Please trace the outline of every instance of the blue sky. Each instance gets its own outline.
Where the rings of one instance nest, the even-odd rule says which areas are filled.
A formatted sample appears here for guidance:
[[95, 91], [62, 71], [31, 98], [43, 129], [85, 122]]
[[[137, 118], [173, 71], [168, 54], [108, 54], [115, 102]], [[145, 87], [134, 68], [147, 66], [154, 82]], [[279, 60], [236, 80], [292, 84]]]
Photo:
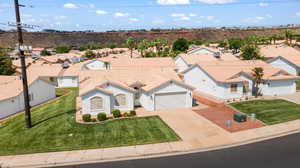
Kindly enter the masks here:
[[[100, 31], [126, 29], [175, 28], [182, 28], [180, 27], [192, 28], [230, 26], [267, 26], [291, 24], [300, 24], [300, 0], [129, 0], [51, 0], [19, 0], [20, 4], [31, 5], [34, 7], [21, 8], [22, 18], [23, 22], [29, 24], [40, 25], [42, 29], [75, 30], [91, 30]], [[5, 23], [15, 20], [13, 4], [13, 0], [0, 0], [0, 23]], [[0, 29], [11, 29], [8, 27], [0, 24]]]

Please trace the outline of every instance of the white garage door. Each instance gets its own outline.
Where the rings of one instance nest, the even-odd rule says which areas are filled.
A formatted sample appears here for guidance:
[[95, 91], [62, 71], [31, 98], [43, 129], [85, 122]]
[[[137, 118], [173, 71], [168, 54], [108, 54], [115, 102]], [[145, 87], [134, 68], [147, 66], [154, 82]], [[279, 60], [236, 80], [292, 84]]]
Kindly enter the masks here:
[[185, 108], [186, 106], [186, 98], [187, 92], [173, 92], [171, 93], [164, 93], [156, 94], [155, 97], [155, 110], [173, 109], [180, 108]]

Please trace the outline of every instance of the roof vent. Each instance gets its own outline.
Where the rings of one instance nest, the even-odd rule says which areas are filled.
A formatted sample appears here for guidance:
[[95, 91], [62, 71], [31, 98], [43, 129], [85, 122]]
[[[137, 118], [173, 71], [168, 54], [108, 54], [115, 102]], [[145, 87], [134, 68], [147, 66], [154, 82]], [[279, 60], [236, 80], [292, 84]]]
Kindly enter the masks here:
[[215, 58], [221, 58], [221, 53], [220, 52], [216, 52], [213, 54]]

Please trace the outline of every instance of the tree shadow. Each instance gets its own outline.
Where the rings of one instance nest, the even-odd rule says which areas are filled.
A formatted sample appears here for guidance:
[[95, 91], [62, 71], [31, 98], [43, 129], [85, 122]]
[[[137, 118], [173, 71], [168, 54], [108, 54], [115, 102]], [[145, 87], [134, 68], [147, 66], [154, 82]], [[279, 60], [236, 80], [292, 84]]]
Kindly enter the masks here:
[[72, 110], [70, 110], [66, 112], [61, 113], [54, 115], [42, 120], [36, 122], [31, 126], [34, 127], [45, 122], [58, 117], [62, 116], [66, 114], [75, 114], [76, 112], [76, 110], [74, 109]]

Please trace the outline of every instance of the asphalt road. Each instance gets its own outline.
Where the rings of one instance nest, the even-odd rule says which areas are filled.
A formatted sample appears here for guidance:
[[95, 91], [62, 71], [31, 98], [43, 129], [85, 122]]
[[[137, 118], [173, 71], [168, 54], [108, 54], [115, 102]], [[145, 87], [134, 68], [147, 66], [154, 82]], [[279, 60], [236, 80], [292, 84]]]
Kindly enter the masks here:
[[157, 158], [147, 159], [142, 159], [126, 161], [110, 162], [106, 163], [88, 164], [81, 165], [67, 166], [62, 168], [169, 168], [167, 167], [174, 168], [300, 168], [300, 133], [291, 135], [270, 140], [247, 145], [231, 148], [207, 152], [198, 153], [175, 156]]

